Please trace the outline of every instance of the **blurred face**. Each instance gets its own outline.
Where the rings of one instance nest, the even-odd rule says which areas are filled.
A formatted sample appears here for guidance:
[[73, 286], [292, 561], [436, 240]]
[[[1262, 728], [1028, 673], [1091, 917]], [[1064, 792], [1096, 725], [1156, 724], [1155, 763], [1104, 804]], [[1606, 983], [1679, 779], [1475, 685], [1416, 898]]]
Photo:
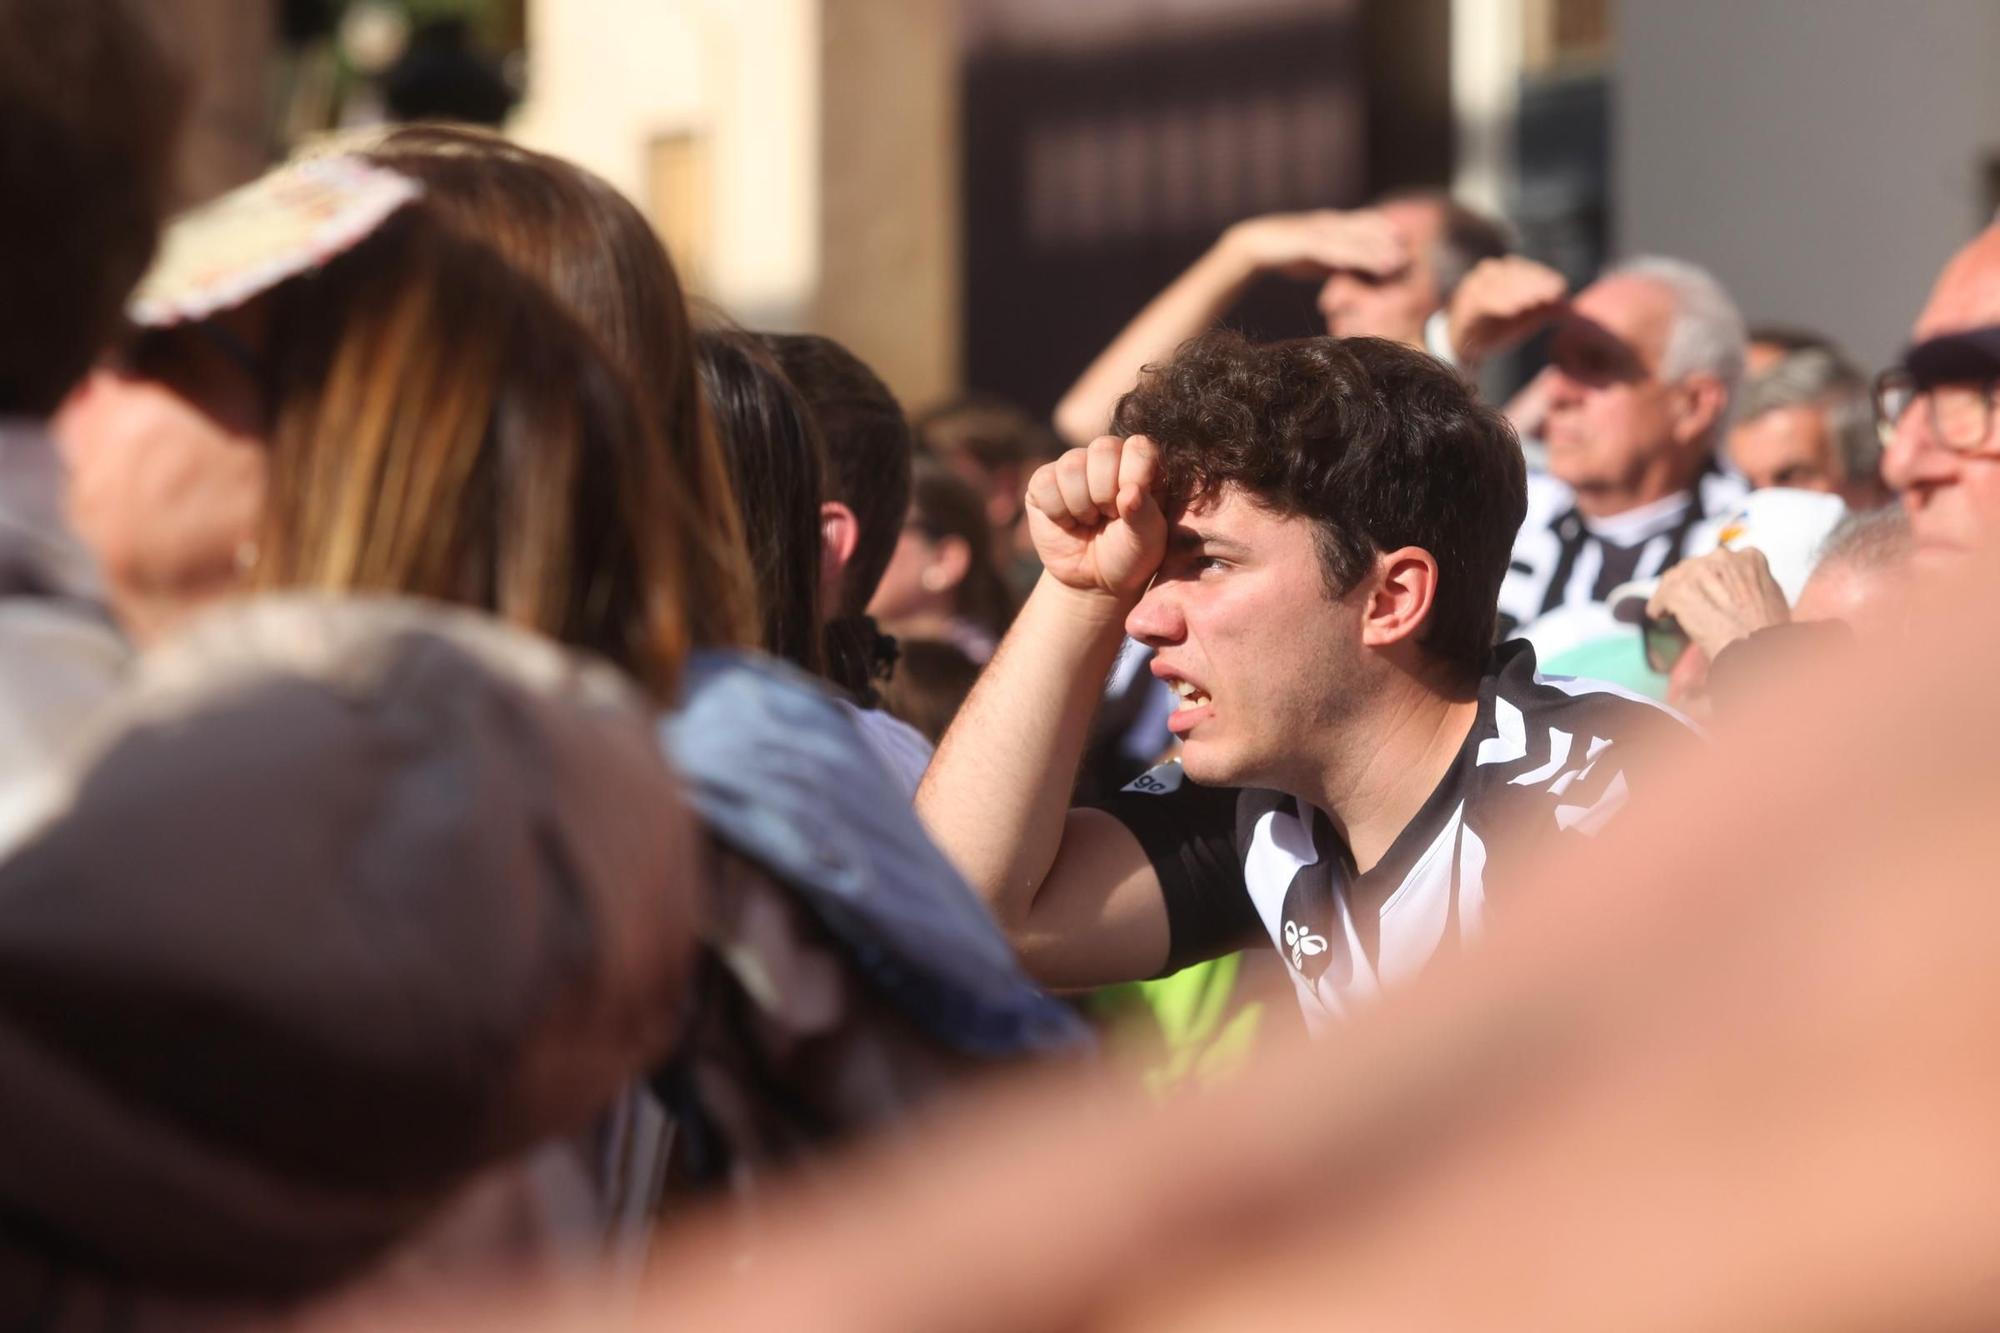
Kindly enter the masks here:
[[970, 547], [960, 536], [937, 538], [926, 532], [913, 513], [902, 529], [888, 565], [866, 612], [887, 625], [912, 619], [949, 616], [955, 610], [955, 593], [969, 569]]
[[1157, 650], [1151, 669], [1180, 696], [1168, 726], [1183, 742], [1182, 760], [1189, 777], [1206, 784], [1263, 786], [1296, 793], [1311, 790], [1320, 750], [1338, 737], [1340, 720], [1351, 714], [1365, 694], [1359, 608], [1362, 589], [1336, 602], [1324, 580], [1310, 521], [1266, 513], [1233, 486], [1190, 506], [1170, 530], [1168, 554], [1151, 586], [1127, 619], [1126, 632]]
[[1713, 416], [1703, 417], [1688, 380], [1669, 383], [1659, 376], [1675, 314], [1675, 300], [1669, 289], [1645, 277], [1622, 275], [1600, 280], [1578, 295], [1557, 325], [1545, 380], [1548, 413], [1543, 427], [1550, 472], [1577, 491], [1579, 507], [1592, 516], [1617, 514], [1686, 489], [1700, 465], [1699, 437]]
[[1732, 428], [1727, 448], [1732, 462], [1754, 489], [1781, 487], [1832, 493], [1840, 492], [1845, 481], [1823, 409], [1803, 405], [1772, 410]]
[[1375, 336], [1419, 347], [1423, 346], [1425, 321], [1443, 305], [1432, 256], [1443, 227], [1443, 212], [1435, 205], [1417, 201], [1402, 201], [1382, 205], [1380, 210], [1403, 237], [1412, 261], [1397, 274], [1377, 275], [1347, 270], [1336, 270], [1322, 286], [1317, 302], [1330, 334], [1337, 337]]
[[[1959, 564], [1968, 553], [1989, 544], [2000, 527], [2000, 442], [1990, 428], [1983, 442], [1964, 450], [1947, 447], [1934, 434], [1928, 413], [1920, 403], [1897, 422], [1883, 459], [1884, 479], [1900, 492], [1916, 544], [1917, 565], [1930, 568]], [[1947, 265], [1912, 334], [1919, 341], [1954, 331], [2000, 324], [2000, 228], [1990, 228]]]
[[150, 637], [193, 606], [234, 589], [254, 555], [266, 487], [266, 435], [261, 398], [252, 371], [217, 342], [183, 329], [144, 335], [118, 361], [95, 370], [64, 406], [54, 424], [70, 473], [69, 512], [73, 525], [101, 562], [114, 608], [135, 636]]

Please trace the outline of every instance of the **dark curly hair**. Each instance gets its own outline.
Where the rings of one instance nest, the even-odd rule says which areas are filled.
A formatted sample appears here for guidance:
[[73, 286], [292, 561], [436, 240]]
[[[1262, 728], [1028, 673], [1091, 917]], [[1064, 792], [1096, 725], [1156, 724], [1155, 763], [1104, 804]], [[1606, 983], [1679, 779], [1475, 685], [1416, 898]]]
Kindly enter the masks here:
[[1526, 506], [1524, 461], [1512, 429], [1455, 371], [1423, 352], [1381, 339], [1315, 337], [1258, 345], [1233, 332], [1216, 331], [1189, 341], [1167, 363], [1151, 367], [1115, 410], [1114, 434], [1146, 434], [1161, 450], [1163, 495], [1171, 512], [1233, 484], [1268, 511], [1312, 519], [1326, 583], [1335, 597], [1352, 591], [1378, 553], [1412, 545], [1428, 551], [1439, 564], [1438, 593], [1420, 642], [1434, 655], [1462, 669], [1481, 670], [1493, 642], [1498, 592]]

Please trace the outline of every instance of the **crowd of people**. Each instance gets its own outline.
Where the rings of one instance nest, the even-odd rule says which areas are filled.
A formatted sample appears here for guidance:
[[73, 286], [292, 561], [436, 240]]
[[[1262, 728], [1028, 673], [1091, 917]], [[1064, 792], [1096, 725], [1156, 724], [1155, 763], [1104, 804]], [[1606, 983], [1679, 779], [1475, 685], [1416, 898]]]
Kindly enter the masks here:
[[[1898, 364], [1871, 378], [1819, 333], [1748, 324], [1720, 280], [1684, 258], [1628, 257], [1575, 291], [1492, 220], [1433, 190], [1235, 224], [1085, 367], [1048, 422], [981, 394], [912, 415], [853, 351], [816, 334], [742, 328], [694, 307], [645, 217], [588, 170], [482, 130], [425, 123], [335, 136], [220, 199], [167, 219], [187, 81], [132, 0], [0, 0], [0, 708], [0, 1321], [50, 1329], [248, 1327], [411, 1318], [527, 1284], [752, 1324], [938, 1327], [936, 1303], [991, 1288], [981, 1327], [1224, 1326], [1317, 1265], [1398, 1274], [1478, 1209], [1416, 1226], [1457, 1184], [1453, 1156], [1568, 1199], [1580, 1186], [1538, 1137], [1509, 1159], [1495, 1126], [1590, 1127], [1591, 1097], [1643, 1096], [1645, 1045], [1579, 1022], [1598, 1003], [1681, 1055], [1741, 979], [1689, 965], [1624, 844], [1687, 860], [1668, 815], [1728, 748], [1788, 724], [1791, 695], [1899, 652], [2000, 527], [2000, 224], [1947, 263]], [[1219, 326], [1252, 279], [1269, 272], [1317, 282], [1326, 333], [1261, 343]], [[1393, 1255], [1314, 1203], [1344, 1184], [1412, 1237]], [[1504, 403], [1482, 397], [1480, 371], [1544, 334], [1548, 360]], [[1740, 945], [1810, 1000], [1817, 975], [1774, 927]], [[1767, 1056], [1805, 1038], [1777, 1017], [1737, 1034]], [[1187, 1266], [1157, 1290], [1127, 1271], [1140, 1247]], [[1636, 983], [1672, 973], [1690, 988], [1659, 1018]], [[968, 1268], [1014, 1237], [1020, 1283]], [[1127, 1068], [1135, 1003], [1156, 1043]], [[1778, 813], [1771, 837], [1807, 839], [1806, 816]], [[1690, 1098], [1708, 1065], [1664, 1065]], [[1048, 1190], [1080, 1205], [1051, 1229]]]

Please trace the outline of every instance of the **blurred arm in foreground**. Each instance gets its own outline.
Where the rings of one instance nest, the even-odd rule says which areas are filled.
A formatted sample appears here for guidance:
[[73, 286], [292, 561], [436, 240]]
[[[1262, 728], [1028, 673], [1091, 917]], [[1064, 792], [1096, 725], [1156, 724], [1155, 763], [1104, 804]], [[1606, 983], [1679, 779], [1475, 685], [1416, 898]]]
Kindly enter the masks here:
[[[1354, 1023], [1340, 1048], [1278, 1049], [1238, 1086], [1159, 1110], [1088, 1080], [1019, 1087], [919, 1141], [869, 1156], [776, 1213], [752, 1283], [729, 1273], [730, 1236], [693, 1232], [663, 1250], [645, 1316], [680, 1326], [1015, 1330], [1323, 1327], [1551, 1329], [1987, 1328], [2000, 1318], [2000, 1264], [1986, 1240], [2000, 1224], [2000, 1152], [1990, 1128], [2000, 1113], [2000, 982], [1989, 956], [2000, 913], [1985, 870], [2000, 848], [1990, 813], [2000, 788], [1990, 757], [2000, 731], [1983, 667], [2000, 648], [2000, 617], [1932, 623], [1915, 645], [1865, 645], [1857, 660], [1791, 688], [1660, 800], [1596, 842], [1573, 844], [1547, 891], [1461, 962]], [[522, 1328], [612, 1328], [585, 1305], [525, 1318]], [[1847, 709], [1860, 682], [1906, 678], [1922, 662], [1923, 688], [1871, 694], [1880, 707]]]
[[[1919, 538], [1916, 630], [1892, 642], [1863, 636], [1852, 659], [1825, 663], [1766, 695], [1766, 706], [1599, 841], [1572, 843], [1540, 894], [1473, 953], [1353, 1023], [1340, 1046], [1275, 1051], [1238, 1086], [1160, 1110], [1087, 1079], [1059, 1079], [987, 1101], [922, 1141], [875, 1153], [777, 1213], [752, 1286], [722, 1264], [728, 1237], [690, 1232], [662, 1252], [647, 1316], [691, 1326], [1013, 1330], [1337, 1326], [1576, 1330], [1983, 1328], [2000, 1323], [2000, 1149], [1991, 1128], [2000, 1114], [2000, 977], [1990, 965], [2000, 901], [1991, 891], [2000, 717], [1989, 681], [2000, 632], [1989, 592], [2000, 566], [1988, 534], [2000, 515], [1996, 435], [1932, 439], [1926, 413], [1905, 412], [1890, 457]], [[1925, 318], [2000, 324], [2000, 254], [1996, 230], [1955, 262]], [[620, 1328], [586, 1303], [509, 1307], [526, 1328]]]

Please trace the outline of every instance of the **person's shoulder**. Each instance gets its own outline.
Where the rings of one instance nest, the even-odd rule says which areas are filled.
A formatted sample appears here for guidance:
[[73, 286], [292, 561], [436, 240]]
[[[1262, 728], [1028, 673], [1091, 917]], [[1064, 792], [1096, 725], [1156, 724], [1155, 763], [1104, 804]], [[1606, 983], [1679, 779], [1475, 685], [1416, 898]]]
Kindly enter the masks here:
[[921, 734], [885, 713], [860, 708], [829, 690], [821, 681], [758, 651], [701, 649], [690, 656], [677, 705], [661, 718], [661, 733], [674, 763], [701, 780], [734, 788], [791, 773], [848, 774], [848, 795], [875, 794], [877, 775], [887, 779], [907, 802], [930, 759], [931, 747]]
[[1674, 734], [1698, 735], [1696, 724], [1673, 706], [1622, 685], [1590, 677], [1535, 673], [1516, 697], [1516, 701], [1545, 716], [1566, 716], [1576, 720], [1601, 721], [1607, 727], [1645, 731], [1661, 729]]
[[1649, 789], [1653, 774], [1701, 745], [1699, 731], [1678, 711], [1623, 686], [1585, 678], [1542, 675], [1535, 670], [1532, 650], [1524, 643], [1504, 647], [1494, 687], [1494, 735], [1482, 741], [1475, 768], [1477, 796], [1490, 821], [1497, 815], [1508, 836], [1532, 835], [1537, 829], [1595, 834], [1625, 807], [1635, 792]]
[[867, 745], [906, 789], [912, 800], [934, 753], [934, 748], [924, 735], [906, 722], [883, 710], [863, 708], [844, 700], [840, 704], [848, 713]]
[[1501, 649], [1501, 665], [1494, 683], [1497, 711], [1512, 711], [1522, 730], [1560, 732], [1597, 751], [1616, 745], [1623, 754], [1676, 752], [1702, 742], [1702, 732], [1692, 720], [1668, 704], [1622, 685], [1588, 677], [1541, 673], [1526, 642]]

